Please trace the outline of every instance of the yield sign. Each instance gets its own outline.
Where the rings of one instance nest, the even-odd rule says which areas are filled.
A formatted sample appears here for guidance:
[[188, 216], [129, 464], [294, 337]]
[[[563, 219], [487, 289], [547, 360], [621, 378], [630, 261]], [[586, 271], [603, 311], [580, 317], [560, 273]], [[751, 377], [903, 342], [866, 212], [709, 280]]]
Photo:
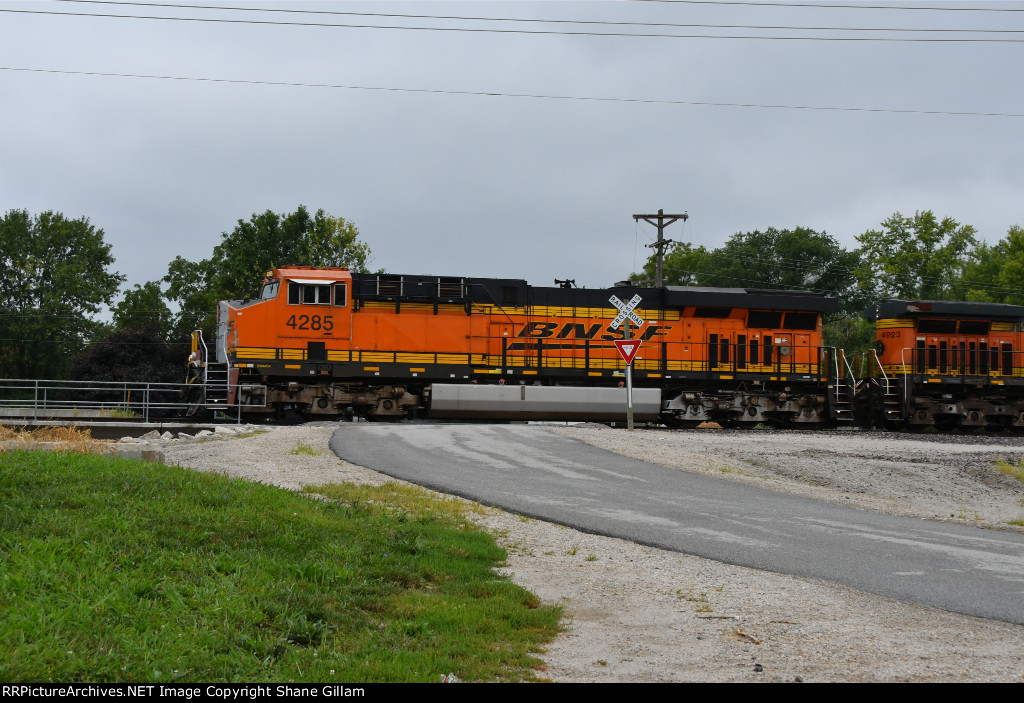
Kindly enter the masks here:
[[626, 361], [627, 365], [632, 363], [641, 345], [640, 339], [630, 339], [628, 340], [614, 340], [615, 345], [623, 359]]

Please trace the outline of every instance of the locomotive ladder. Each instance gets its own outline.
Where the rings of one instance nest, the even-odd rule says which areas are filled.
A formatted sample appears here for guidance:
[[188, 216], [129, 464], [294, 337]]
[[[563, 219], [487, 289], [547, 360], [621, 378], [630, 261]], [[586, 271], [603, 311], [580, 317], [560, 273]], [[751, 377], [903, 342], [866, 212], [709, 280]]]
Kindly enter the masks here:
[[[211, 409], [226, 409], [228, 405], [227, 399], [228, 393], [228, 364], [209, 360], [209, 353], [201, 330], [197, 330], [193, 333], [196, 348], [201, 348], [201, 358], [203, 371], [202, 382], [202, 396], [199, 402], [199, 406]], [[194, 412], [194, 408], [190, 413]]]
[[833, 359], [834, 373], [832, 381], [831, 394], [832, 416], [838, 425], [848, 425], [854, 423], [853, 401], [856, 385], [852, 370], [848, 363], [843, 350], [835, 348]]
[[885, 372], [877, 356], [877, 352], [872, 349], [872, 354], [880, 372], [880, 384], [882, 392], [882, 419], [884, 423], [900, 423], [904, 420], [903, 413], [903, 401], [900, 390], [900, 385], [895, 378], [890, 378]]
[[208, 362], [205, 367], [204, 394], [204, 404], [209, 409], [227, 409], [228, 371], [227, 364], [215, 362]]

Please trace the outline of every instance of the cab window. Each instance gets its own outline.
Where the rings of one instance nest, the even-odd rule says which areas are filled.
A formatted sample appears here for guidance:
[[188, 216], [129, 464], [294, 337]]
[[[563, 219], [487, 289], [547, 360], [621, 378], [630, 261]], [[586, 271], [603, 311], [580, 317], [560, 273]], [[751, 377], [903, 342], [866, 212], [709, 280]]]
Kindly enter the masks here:
[[276, 297], [279, 287], [279, 281], [273, 281], [264, 285], [259, 299], [265, 300], [269, 300]]
[[291, 281], [288, 288], [288, 305], [295, 305], [301, 304], [306, 305], [331, 305], [331, 284], [312, 284], [298, 283]]

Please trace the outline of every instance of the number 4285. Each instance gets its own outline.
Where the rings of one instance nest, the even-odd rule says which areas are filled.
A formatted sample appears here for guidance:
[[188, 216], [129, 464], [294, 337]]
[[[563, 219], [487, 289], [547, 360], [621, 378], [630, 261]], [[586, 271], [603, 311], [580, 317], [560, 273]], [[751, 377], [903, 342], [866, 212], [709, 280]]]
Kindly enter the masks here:
[[333, 330], [333, 323], [331, 314], [323, 316], [317, 315], [310, 316], [306, 315], [292, 315], [285, 324], [295, 330], [304, 330], [323, 331], [328, 332]]

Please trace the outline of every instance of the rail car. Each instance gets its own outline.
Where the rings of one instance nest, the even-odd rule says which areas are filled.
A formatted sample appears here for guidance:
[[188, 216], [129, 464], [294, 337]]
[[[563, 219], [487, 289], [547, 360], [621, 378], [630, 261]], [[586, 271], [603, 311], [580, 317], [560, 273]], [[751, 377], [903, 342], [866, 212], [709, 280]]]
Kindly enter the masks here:
[[865, 317], [876, 324], [875, 348], [868, 354], [869, 364], [862, 374], [856, 394], [855, 409], [859, 423], [866, 426], [919, 428], [933, 425], [946, 431], [957, 427], [1024, 428], [1024, 306], [952, 301], [883, 300], [865, 310]]
[[[194, 333], [188, 383], [193, 412], [238, 411], [248, 417], [269, 416], [292, 410], [308, 418], [358, 415], [374, 421], [408, 418], [623, 420], [625, 412], [624, 364], [613, 344], [616, 339], [637, 338], [643, 343], [633, 366], [635, 417], [675, 426], [695, 426], [708, 420], [727, 425], [819, 426], [852, 419], [851, 395], [833, 353], [822, 345], [822, 314], [839, 309], [836, 299], [795, 291], [676, 287], [644, 288], [622, 283], [607, 290], [529, 286], [524, 280], [354, 273], [347, 270], [292, 267], [267, 272], [259, 299], [219, 302], [216, 338], [209, 349], [200, 332]], [[637, 312], [645, 324], [609, 327], [619, 310], [609, 301], [613, 295], [624, 301], [641, 296]]]

